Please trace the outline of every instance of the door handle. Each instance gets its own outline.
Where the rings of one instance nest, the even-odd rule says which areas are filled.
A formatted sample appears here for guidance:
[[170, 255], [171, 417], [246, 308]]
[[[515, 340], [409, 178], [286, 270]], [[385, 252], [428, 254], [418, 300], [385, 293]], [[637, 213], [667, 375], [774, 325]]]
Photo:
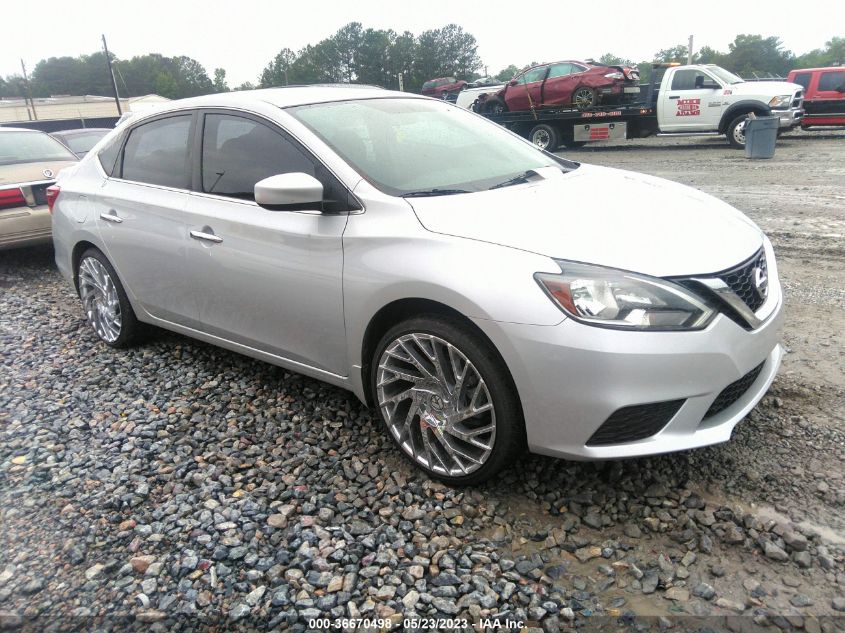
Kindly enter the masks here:
[[671, 99], [678, 99], [681, 97], [678, 95], [672, 95], [667, 98]]
[[195, 239], [206, 241], [214, 243], [223, 243], [223, 238], [210, 233], [206, 233], [201, 231], [191, 230], [190, 232], [190, 236]]
[[123, 222], [123, 219], [117, 216], [115, 211], [113, 209], [106, 213], [100, 213], [100, 219], [110, 222], [118, 224]]

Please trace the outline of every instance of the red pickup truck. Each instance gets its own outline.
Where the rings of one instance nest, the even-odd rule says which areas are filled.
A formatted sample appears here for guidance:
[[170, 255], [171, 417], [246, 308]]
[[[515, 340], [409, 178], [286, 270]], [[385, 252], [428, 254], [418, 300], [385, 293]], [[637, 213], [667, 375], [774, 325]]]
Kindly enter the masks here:
[[808, 128], [816, 126], [845, 126], [845, 67], [829, 67], [827, 68], [797, 69], [790, 71], [787, 81], [801, 85], [805, 89], [804, 106], [806, 113], [802, 122], [802, 128]]

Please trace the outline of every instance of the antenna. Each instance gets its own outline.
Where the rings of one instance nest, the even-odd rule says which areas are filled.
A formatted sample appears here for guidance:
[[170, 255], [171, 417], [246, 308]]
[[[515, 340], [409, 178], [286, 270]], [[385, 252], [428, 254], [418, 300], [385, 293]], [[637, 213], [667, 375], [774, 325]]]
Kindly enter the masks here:
[[118, 115], [122, 117], [122, 110], [118, 94], [118, 90], [112, 66], [110, 55], [107, 47], [105, 35], [102, 35], [102, 39], [108, 70], [110, 76], [113, 89], [115, 102], [117, 107]]

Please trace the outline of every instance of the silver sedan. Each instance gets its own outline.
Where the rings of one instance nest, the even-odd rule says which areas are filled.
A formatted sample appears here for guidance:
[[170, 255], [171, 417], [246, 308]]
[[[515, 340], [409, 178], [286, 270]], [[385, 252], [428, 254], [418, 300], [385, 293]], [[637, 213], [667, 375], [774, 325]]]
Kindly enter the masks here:
[[178, 101], [111, 131], [54, 190], [53, 230], [58, 267], [78, 292], [92, 329], [108, 345], [118, 347], [135, 343], [143, 322], [178, 332], [347, 388], [375, 409], [396, 444], [420, 469], [454, 484], [473, 484], [489, 478], [524, 450], [571, 459], [603, 459], [657, 454], [722, 442], [765, 393], [779, 368], [782, 298], [772, 246], [759, 229], [737, 210], [694, 189], [638, 174], [575, 163], [544, 152], [487, 119], [440, 101], [403, 93], [348, 87], [301, 87], [229, 93]]

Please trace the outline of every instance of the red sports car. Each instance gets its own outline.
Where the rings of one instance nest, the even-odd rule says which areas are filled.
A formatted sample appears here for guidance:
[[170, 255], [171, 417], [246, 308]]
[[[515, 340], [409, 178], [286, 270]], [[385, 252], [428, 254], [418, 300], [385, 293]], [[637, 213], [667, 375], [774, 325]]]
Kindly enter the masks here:
[[571, 105], [579, 109], [587, 109], [603, 103], [619, 103], [627, 97], [636, 97], [639, 92], [639, 74], [637, 70], [626, 66], [610, 66], [595, 62], [561, 61], [526, 68], [515, 76], [502, 90], [486, 99], [481, 110], [490, 113], [528, 110], [534, 108]]

